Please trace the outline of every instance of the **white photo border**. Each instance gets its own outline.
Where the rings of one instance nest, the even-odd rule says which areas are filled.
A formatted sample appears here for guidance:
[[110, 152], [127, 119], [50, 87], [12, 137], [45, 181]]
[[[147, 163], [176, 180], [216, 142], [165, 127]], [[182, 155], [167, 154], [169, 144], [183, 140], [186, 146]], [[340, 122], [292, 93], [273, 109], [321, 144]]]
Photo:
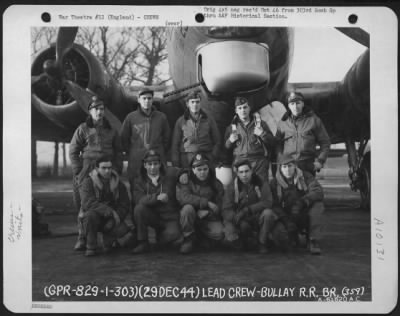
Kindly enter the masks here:
[[[397, 17], [391, 9], [384, 7], [333, 7], [336, 13], [329, 15], [313, 15], [290, 14], [287, 19], [239, 19], [223, 18], [207, 19], [202, 25], [256, 26], [347, 27], [358, 26], [370, 33], [371, 95], [371, 132], [372, 164], [371, 235], [372, 301], [348, 303], [318, 302], [38, 302], [52, 307], [36, 309], [32, 305], [32, 261], [31, 224], [31, 114], [30, 73], [31, 69], [30, 46], [31, 27], [50, 26], [123, 26], [127, 24], [137, 26], [165, 26], [165, 21], [181, 21], [182, 25], [199, 26], [194, 18], [195, 14], [204, 12], [204, 6], [133, 6], [13, 5], [4, 12], [3, 19], [3, 175], [3, 256], [4, 278], [4, 305], [13, 312], [66, 312], [71, 313], [88, 311], [92, 313], [115, 312], [145, 313], [156, 312], [188, 312], [205, 313], [212, 312], [235, 313], [271, 313], [310, 312], [387, 313], [396, 305], [398, 284], [397, 210], [398, 174], [398, 153], [397, 54], [398, 26]], [[107, 21], [103, 24], [95, 20], [59, 20], [57, 15], [84, 14], [93, 15], [94, 11], [105, 16], [111, 13], [117, 15], [132, 11], [136, 15], [159, 14], [160, 20], [122, 21]], [[17, 242], [11, 242], [8, 237], [10, 213], [20, 209], [23, 213], [23, 231]], [[44, 23], [41, 19], [42, 12], [49, 12], [53, 18], [51, 23]], [[384, 260], [378, 259], [378, 241], [384, 243]], [[357, 14], [359, 18], [356, 26], [348, 23], [349, 14]], [[383, 223], [382, 239], [377, 234], [377, 219]]]

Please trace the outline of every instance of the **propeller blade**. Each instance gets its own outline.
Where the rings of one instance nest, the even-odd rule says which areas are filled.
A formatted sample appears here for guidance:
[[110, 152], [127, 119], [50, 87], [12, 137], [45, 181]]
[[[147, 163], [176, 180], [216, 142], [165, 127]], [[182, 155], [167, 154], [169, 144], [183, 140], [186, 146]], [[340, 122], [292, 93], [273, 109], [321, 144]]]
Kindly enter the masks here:
[[[87, 109], [92, 96], [95, 94], [86, 90], [84, 90], [81, 86], [71, 81], [67, 80], [64, 82], [67, 89], [70, 94], [77, 102], [81, 108], [85, 113], [89, 113]], [[105, 110], [105, 116], [111, 125], [115, 130], [119, 131], [122, 125], [121, 121], [106, 107]]]
[[31, 85], [34, 85], [42, 80], [45, 76], [44, 72], [43, 74], [42, 72], [41, 74], [34, 76], [35, 75], [31, 76]]
[[56, 62], [59, 67], [60, 65], [64, 55], [72, 48], [76, 35], [78, 31], [78, 27], [61, 27], [59, 30], [56, 43]]
[[369, 33], [360, 28], [339, 27], [338, 27], [336, 27], [336, 29], [355, 41], [364, 46], [368, 48], [369, 48], [370, 44], [370, 38]]
[[71, 81], [65, 79], [64, 83], [69, 93], [77, 102], [81, 108], [85, 113], [88, 113], [87, 108], [88, 105], [90, 101], [92, 94], [88, 92], [81, 87], [77, 84]]

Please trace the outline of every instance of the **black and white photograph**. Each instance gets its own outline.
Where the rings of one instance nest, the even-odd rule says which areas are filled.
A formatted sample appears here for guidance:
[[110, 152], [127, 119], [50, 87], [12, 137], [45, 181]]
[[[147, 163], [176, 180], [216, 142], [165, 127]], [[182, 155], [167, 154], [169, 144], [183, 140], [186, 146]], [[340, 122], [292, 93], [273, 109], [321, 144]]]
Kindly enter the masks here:
[[[165, 8], [133, 10], [134, 6], [121, 9], [50, 9], [39, 16], [42, 23], [24, 21], [24, 66], [30, 58], [30, 68], [24, 70], [24, 104], [4, 114], [5, 120], [25, 111], [19, 122], [5, 123], [5, 134], [14, 132], [14, 142], [24, 138], [23, 169], [11, 156], [18, 145], [11, 141], [2, 146], [11, 150], [4, 164], [5, 177], [15, 173], [13, 184], [5, 193], [3, 221], [5, 225], [3, 238], [11, 257], [18, 251], [24, 252], [26, 267], [20, 277], [27, 280], [28, 312], [55, 312], [61, 303], [64, 311], [89, 310], [89, 302], [114, 303], [96, 306], [96, 311], [111, 311], [123, 306], [125, 312], [134, 312], [138, 303], [165, 311], [265, 312], [283, 307], [293, 311], [294, 303], [308, 303], [309, 311], [325, 306], [339, 312], [360, 310], [357, 306], [384, 302], [377, 310], [390, 311], [397, 299], [397, 201], [397, 171], [389, 170], [390, 163], [397, 166], [397, 122], [388, 112], [398, 113], [395, 97], [397, 83], [393, 82], [392, 53], [385, 59], [376, 55], [385, 43], [378, 35], [387, 30], [397, 35], [390, 18], [382, 27], [363, 22], [363, 17], [372, 18], [368, 10], [352, 11], [346, 8], [288, 7], [196, 7], [191, 10]], [[17, 263], [13, 274], [4, 279], [8, 286], [20, 271]], [[345, 23], [330, 21], [336, 14], [345, 17]], [[21, 196], [17, 191], [19, 181], [26, 190]], [[9, 48], [4, 58], [17, 59]], [[388, 132], [395, 138], [390, 141], [381, 135]], [[6, 99], [19, 95], [16, 88]], [[385, 51], [395, 52], [396, 42]], [[6, 267], [13, 270], [12, 259]], [[393, 16], [382, 8], [382, 14]]]

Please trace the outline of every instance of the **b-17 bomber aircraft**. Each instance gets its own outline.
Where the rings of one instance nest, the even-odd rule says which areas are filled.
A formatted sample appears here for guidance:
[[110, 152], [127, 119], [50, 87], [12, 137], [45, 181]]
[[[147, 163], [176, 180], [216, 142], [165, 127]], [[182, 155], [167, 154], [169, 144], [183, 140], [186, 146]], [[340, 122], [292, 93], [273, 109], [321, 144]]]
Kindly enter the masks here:
[[[174, 88], [153, 103], [167, 115], [171, 128], [184, 109], [184, 98], [193, 88], [202, 91], [203, 109], [214, 117], [222, 134], [234, 115], [233, 100], [236, 95], [246, 96], [254, 111], [258, 111], [274, 133], [277, 123], [285, 111], [286, 96], [289, 90], [294, 89], [304, 94], [306, 103], [323, 120], [333, 144], [346, 143], [352, 189], [360, 191], [363, 206], [369, 207], [370, 195], [370, 152], [368, 147], [370, 136], [370, 86], [369, 33], [359, 28], [336, 28], [341, 32], [366, 48], [340, 82], [316, 83], [287, 83], [294, 53], [294, 28], [282, 27], [182, 27], [167, 28], [167, 45], [169, 68]], [[38, 53], [32, 64], [32, 134], [37, 140], [69, 142], [74, 131], [87, 115], [87, 104], [92, 92], [102, 96], [106, 106], [106, 117], [117, 130], [126, 116], [139, 105], [136, 94], [115, 81], [103, 65], [91, 52], [81, 45], [74, 43], [78, 27], [60, 27], [56, 43]]]

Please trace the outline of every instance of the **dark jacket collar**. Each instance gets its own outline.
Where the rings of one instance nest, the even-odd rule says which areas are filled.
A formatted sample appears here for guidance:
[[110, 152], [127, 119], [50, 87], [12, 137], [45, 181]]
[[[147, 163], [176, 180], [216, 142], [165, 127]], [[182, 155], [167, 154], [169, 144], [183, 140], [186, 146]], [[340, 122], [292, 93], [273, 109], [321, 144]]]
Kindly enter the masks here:
[[[302, 170], [296, 167], [296, 170], [295, 175], [293, 179], [293, 184], [301, 191], [307, 191], [307, 186], [305, 182], [304, 177]], [[278, 169], [276, 173], [276, 180], [278, 184], [279, 185], [283, 188], [286, 189], [290, 186], [288, 182], [282, 174], [280, 170]]]
[[[190, 112], [188, 108], [187, 107], [183, 115], [184, 119], [187, 120], [193, 117], [190, 114]], [[200, 114], [199, 118], [201, 119], [203, 118], [207, 118], [207, 114], [201, 109], [200, 110]]]
[[142, 109], [140, 105], [139, 105], [136, 111], [142, 115], [146, 117], [151, 117], [156, 110], [156, 109], [153, 105], [151, 108], [150, 114], [146, 114]]
[[[262, 187], [263, 183], [261, 179], [261, 178], [254, 173], [253, 173], [250, 181], [247, 185], [248, 186], [250, 185]], [[246, 186], [246, 185], [242, 183], [239, 178], [240, 177], [237, 177], [238, 183], [239, 186], [242, 187]]]
[[[92, 117], [89, 115], [86, 119], [86, 123], [89, 128], [94, 128], [95, 126], [93, 122]], [[103, 118], [103, 127], [108, 128], [106, 129], [111, 129], [111, 126], [107, 119], [104, 116]]]
[[108, 180], [103, 179], [97, 171], [96, 169], [93, 169], [90, 173], [89, 175], [91, 178], [95, 186], [100, 190], [102, 190], [105, 184], [110, 185], [110, 189], [113, 193], [117, 188], [119, 183], [119, 177], [118, 173], [114, 170], [112, 170], [111, 178]]

